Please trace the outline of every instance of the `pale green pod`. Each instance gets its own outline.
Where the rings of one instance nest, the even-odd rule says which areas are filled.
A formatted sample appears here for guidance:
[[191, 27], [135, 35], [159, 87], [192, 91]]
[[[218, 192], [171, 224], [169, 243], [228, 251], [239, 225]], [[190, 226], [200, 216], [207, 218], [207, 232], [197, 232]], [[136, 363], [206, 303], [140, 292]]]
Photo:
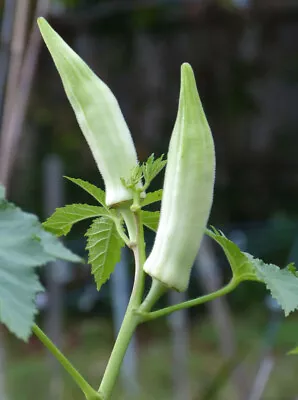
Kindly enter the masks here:
[[181, 84], [178, 113], [170, 142], [165, 176], [160, 219], [153, 248], [144, 265], [145, 272], [169, 287], [179, 291], [185, 291], [188, 287], [191, 270], [201, 243], [212, 205], [215, 175], [215, 153], [213, 139], [200, 99], [197, 89], [194, 75], [191, 66], [185, 63], [181, 68]]
[[67, 96], [72, 106], [81, 129], [90, 148], [99, 170], [104, 180], [106, 192], [106, 203], [110, 206], [132, 199], [132, 192], [121, 183], [121, 178], [128, 179], [132, 170], [137, 164], [137, 155], [131, 135], [116, 99], [110, 89], [64, 41], [50, 26], [45, 19], [39, 17], [38, 22], [41, 33], [60, 75]]

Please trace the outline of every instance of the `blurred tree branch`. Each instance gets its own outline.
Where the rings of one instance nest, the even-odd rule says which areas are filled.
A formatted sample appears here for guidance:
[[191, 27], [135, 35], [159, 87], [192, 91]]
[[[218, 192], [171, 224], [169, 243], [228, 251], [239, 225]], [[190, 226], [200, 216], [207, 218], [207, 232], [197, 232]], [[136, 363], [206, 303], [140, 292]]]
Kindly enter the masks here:
[[0, 113], [2, 114], [4, 96], [5, 86], [6, 79], [10, 56], [10, 45], [12, 33], [13, 24], [15, 8], [15, 0], [5, 0], [4, 5], [1, 28], [0, 58]]
[[8, 73], [6, 86], [6, 90], [4, 102], [3, 115], [1, 131], [3, 132], [7, 132], [9, 125], [9, 119], [12, 114], [14, 105], [14, 101], [18, 87], [19, 74], [20, 74], [25, 45], [25, 41], [27, 32], [28, 17], [29, 11], [29, 0], [25, 0], [21, 1], [17, 1], [16, 5], [12, 38], [10, 48], [10, 60]]
[[5, 96], [5, 106], [1, 129], [0, 144], [0, 181], [8, 188], [20, 141], [29, 98], [34, 76], [41, 40], [36, 22], [36, 18], [40, 15], [46, 16], [49, 10], [50, 0], [38, 0], [34, 15], [33, 22], [26, 49], [24, 38], [27, 24], [29, 8], [28, 1], [22, 0], [18, 0], [17, 3], [14, 25], [14, 36], [11, 44], [14, 54], [9, 65], [9, 70], [8, 74], [9, 80]]

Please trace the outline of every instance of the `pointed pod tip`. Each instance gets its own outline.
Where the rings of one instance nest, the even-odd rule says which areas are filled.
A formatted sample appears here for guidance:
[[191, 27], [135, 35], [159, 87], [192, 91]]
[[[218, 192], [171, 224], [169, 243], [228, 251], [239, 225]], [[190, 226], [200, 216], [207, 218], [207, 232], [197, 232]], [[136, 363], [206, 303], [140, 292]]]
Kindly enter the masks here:
[[188, 105], [193, 104], [197, 104], [198, 100], [200, 101], [194, 72], [190, 64], [185, 62], [181, 66], [181, 79], [180, 94], [180, 98], [184, 100]]
[[185, 62], [181, 65], [181, 71], [182, 73], [191, 71], [191, 72], [193, 71], [191, 65], [189, 63]]
[[47, 22], [44, 17], [38, 17], [37, 19], [37, 23], [39, 26], [39, 27], [43, 24], [47, 23]]
[[181, 65], [181, 81], [185, 83], [190, 83], [194, 81], [195, 81], [194, 73], [192, 68], [190, 64], [186, 62]]
[[39, 29], [41, 33], [44, 38], [45, 41], [45, 39], [44, 35], [48, 36], [50, 32], [53, 33], [53, 32], [56, 33], [48, 22], [44, 17], [38, 17], [37, 22]]
[[50, 26], [47, 21], [44, 17], [38, 17], [37, 22], [40, 32], [42, 35], [43, 37], [45, 32]]

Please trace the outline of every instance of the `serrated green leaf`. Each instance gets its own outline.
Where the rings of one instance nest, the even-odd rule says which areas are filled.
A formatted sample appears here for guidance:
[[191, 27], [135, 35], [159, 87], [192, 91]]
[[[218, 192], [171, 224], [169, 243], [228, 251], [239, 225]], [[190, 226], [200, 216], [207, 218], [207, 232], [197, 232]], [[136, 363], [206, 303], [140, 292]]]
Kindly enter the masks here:
[[155, 160], [153, 153], [144, 164], [135, 166], [132, 170], [129, 179], [121, 179], [122, 184], [129, 189], [137, 188], [136, 187], [141, 184], [142, 179], [144, 178], [145, 182], [143, 187], [145, 191], [148, 188], [151, 182], [159, 173], [165, 166], [167, 161], [163, 160], [164, 154], [159, 158]]
[[36, 216], [25, 212], [3, 199], [0, 205], [0, 321], [6, 325], [8, 329], [18, 337], [24, 340], [28, 339], [36, 312], [36, 308], [34, 303], [37, 292], [41, 291], [42, 287], [35, 272], [34, 268], [56, 259], [57, 254], [62, 258], [79, 261], [80, 259], [64, 247], [56, 238], [49, 233], [44, 231]]
[[206, 229], [205, 232], [209, 236], [219, 244], [222, 248], [228, 260], [232, 270], [233, 274], [237, 279], [242, 280], [258, 280], [255, 270], [251, 262], [247, 257], [245, 253], [241, 252], [237, 245], [231, 241], [221, 232], [213, 228], [213, 230]]
[[156, 202], [161, 201], [162, 197], [162, 189], [158, 190], [154, 192], [151, 192], [147, 193], [145, 198], [142, 202], [142, 207], [143, 207]]
[[114, 223], [111, 219], [102, 216], [94, 221], [85, 235], [87, 238], [87, 244], [86, 248], [89, 254], [88, 262], [90, 263], [92, 268], [91, 271], [93, 275], [97, 286], [97, 290], [100, 290], [101, 286], [108, 280], [116, 265], [120, 261], [121, 255], [121, 248], [125, 244], [119, 236]]
[[225, 253], [232, 270], [234, 279], [241, 281], [248, 280], [254, 280], [264, 283], [271, 294], [277, 301], [284, 311], [286, 316], [291, 312], [298, 308], [298, 277], [292, 271], [293, 265], [292, 263], [290, 268], [281, 269], [277, 266], [273, 264], [267, 264], [247, 253], [241, 251], [238, 246], [225, 237], [224, 234], [214, 229], [211, 231], [206, 229], [206, 233], [220, 245]]
[[78, 178], [73, 178], [65, 176], [64, 177], [77, 185], [83, 189], [88, 193], [101, 204], [104, 208], [108, 210], [108, 208], [105, 202], [105, 192], [101, 189], [94, 185], [88, 182]]
[[53, 214], [43, 223], [43, 227], [48, 231], [53, 233], [58, 236], [67, 235], [70, 231], [73, 225], [76, 223], [89, 218], [94, 218], [100, 216], [105, 216], [109, 215], [109, 211], [102, 207], [98, 206], [94, 206], [86, 204], [74, 204], [70, 205], [66, 205], [65, 207], [57, 208]]
[[296, 263], [292, 262], [286, 266], [286, 269], [297, 277], [298, 277], [298, 270], [297, 272], [295, 264]]
[[38, 234], [38, 238], [44, 250], [48, 255], [53, 257], [56, 259], [60, 259], [75, 263], [85, 262], [83, 259], [64, 246], [62, 242], [58, 240], [53, 234], [44, 230], [40, 230]]
[[161, 171], [165, 166], [167, 162], [166, 160], [163, 160], [164, 155], [155, 160], [154, 158], [154, 154], [153, 154], [148, 158], [147, 162], [142, 165], [142, 169], [146, 187], [148, 187], [151, 182]]
[[136, 187], [140, 182], [142, 178], [142, 170], [141, 166], [137, 165], [132, 169], [130, 177], [127, 179], [126, 180], [122, 178], [122, 182], [126, 188], [132, 189]]
[[287, 317], [291, 311], [292, 312], [298, 308], [298, 278], [291, 272], [286, 269], [281, 269], [277, 266], [273, 264], [266, 264], [261, 260], [255, 259], [250, 255], [248, 253], [248, 257], [252, 260], [254, 265], [256, 269], [256, 273], [259, 279], [264, 282], [266, 286], [270, 291], [273, 298], [275, 298], [284, 311]]
[[160, 217], [160, 213], [159, 211], [153, 212], [145, 211], [141, 211], [142, 221], [145, 226], [156, 233], [158, 226]]

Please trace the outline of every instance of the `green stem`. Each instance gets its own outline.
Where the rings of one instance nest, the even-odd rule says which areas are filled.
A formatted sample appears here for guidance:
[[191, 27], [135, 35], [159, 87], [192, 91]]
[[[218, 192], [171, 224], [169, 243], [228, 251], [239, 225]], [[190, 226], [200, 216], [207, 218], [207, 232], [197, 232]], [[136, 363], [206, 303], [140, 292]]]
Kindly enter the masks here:
[[38, 338], [52, 354], [68, 373], [80, 388], [84, 394], [87, 400], [103, 400], [103, 399], [98, 392], [96, 392], [82, 376], [74, 367], [70, 362], [54, 344], [42, 330], [35, 324], [31, 327], [33, 332]]
[[119, 373], [122, 362], [131, 339], [134, 332], [139, 322], [139, 317], [134, 313], [133, 309], [130, 305], [127, 310], [124, 318], [113, 349], [108, 363], [100, 386], [98, 392], [103, 394], [105, 400], [110, 399], [115, 383]]
[[155, 319], [163, 316], [168, 315], [176, 311], [183, 309], [188, 308], [202, 304], [227, 294], [234, 290], [240, 282], [236, 279], [232, 279], [229, 284], [218, 290], [212, 293], [199, 297], [195, 299], [164, 308], [156, 311], [150, 312], [144, 312], [140, 311], [139, 314], [143, 322]]
[[168, 287], [163, 284], [159, 281], [153, 278], [151, 287], [146, 297], [142, 303], [138, 310], [138, 312], [143, 313], [147, 313], [151, 310], [153, 306], [159, 299], [168, 289]]
[[144, 235], [144, 231], [143, 227], [141, 210], [140, 209], [133, 214], [135, 224], [137, 231], [137, 239], [136, 246], [131, 247], [134, 254], [135, 264], [135, 278], [134, 287], [132, 293], [133, 298], [134, 296], [135, 303], [135, 307], [139, 307], [141, 303], [144, 290], [144, 283], [145, 275], [143, 269], [144, 264], [146, 259], [146, 255]]
[[129, 246], [130, 247], [133, 245], [131, 244], [136, 244], [137, 240], [137, 232], [135, 223], [133, 215], [129, 208], [125, 207], [120, 207], [119, 210], [123, 218], [126, 225], [129, 237], [130, 242], [131, 242]]
[[127, 246], [130, 247], [131, 247], [132, 244], [128, 237], [125, 233], [122, 225], [121, 224], [120, 220], [118, 218], [114, 218], [115, 225], [118, 233], [119, 235]]
[[[145, 261], [145, 248], [143, 228], [140, 210], [133, 214], [130, 212], [134, 218], [136, 234], [136, 243], [132, 247], [135, 259], [135, 276], [133, 288], [128, 306], [118, 335], [108, 363], [100, 386], [98, 391], [102, 394], [105, 400], [110, 399], [119, 371], [128, 346], [135, 330], [140, 321], [140, 318], [136, 311], [140, 305], [142, 299], [144, 287], [144, 278], [143, 265]], [[125, 217], [128, 217], [127, 212]]]

